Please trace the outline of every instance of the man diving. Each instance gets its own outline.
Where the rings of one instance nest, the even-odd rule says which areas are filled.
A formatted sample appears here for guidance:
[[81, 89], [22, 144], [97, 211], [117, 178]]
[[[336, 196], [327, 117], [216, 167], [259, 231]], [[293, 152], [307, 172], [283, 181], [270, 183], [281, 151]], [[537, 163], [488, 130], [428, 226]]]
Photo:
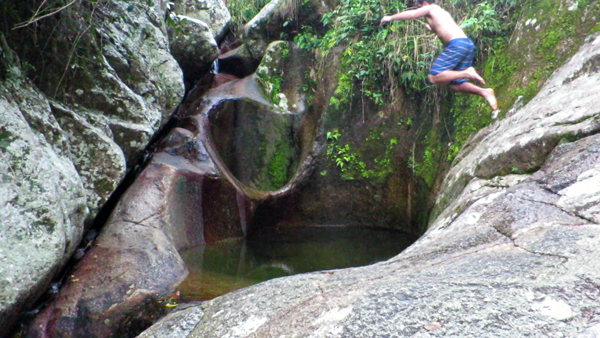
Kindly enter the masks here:
[[473, 43], [465, 34], [452, 18], [448, 12], [435, 4], [426, 0], [417, 0], [419, 8], [405, 11], [392, 15], [384, 16], [381, 20], [380, 24], [392, 21], [416, 19], [424, 16], [427, 22], [426, 28], [434, 32], [444, 44], [445, 48], [433, 63], [428, 74], [428, 81], [433, 84], [450, 82], [450, 88], [454, 91], [478, 95], [484, 98], [493, 110], [498, 110], [498, 105], [493, 88], [482, 88], [467, 81], [472, 80], [485, 84], [484, 80], [471, 65], [475, 52], [475, 47]]

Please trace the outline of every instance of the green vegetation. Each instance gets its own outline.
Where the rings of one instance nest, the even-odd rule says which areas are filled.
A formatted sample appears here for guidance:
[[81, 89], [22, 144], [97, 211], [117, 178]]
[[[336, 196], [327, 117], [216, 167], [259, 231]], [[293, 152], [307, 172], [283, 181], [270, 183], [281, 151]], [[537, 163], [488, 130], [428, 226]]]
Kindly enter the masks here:
[[270, 183], [270, 189], [274, 190], [278, 189], [282, 187], [288, 182], [289, 178], [288, 172], [292, 161], [290, 148], [288, 144], [280, 141], [275, 142], [275, 150], [273, 154], [269, 159], [267, 166], [267, 171]]
[[596, 33], [596, 32], [600, 31], [600, 22], [597, 22], [595, 26], [593, 27], [592, 28], [589, 33], [590, 34]]
[[277, 105], [280, 103], [280, 99], [278, 95], [279, 93], [280, 95], [281, 91], [284, 80], [282, 77], [278, 76], [272, 76], [269, 80], [272, 85], [271, 94], [271, 99], [273, 103], [273, 104]]
[[[442, 46], [435, 36], [427, 33], [423, 27], [423, 22], [418, 20], [398, 21], [385, 26], [378, 25], [383, 14], [406, 10], [407, 4], [389, 1], [369, 0], [342, 0], [337, 8], [323, 16], [322, 23], [328, 29], [325, 34], [319, 35], [313, 27], [303, 26], [300, 34], [295, 37], [296, 44], [303, 48], [326, 55], [332, 47], [343, 44], [347, 47], [341, 56], [341, 67], [338, 77], [338, 86], [332, 104], [339, 108], [341, 104], [347, 103], [358, 93], [367, 97], [377, 104], [392, 100], [395, 90], [399, 85], [406, 93], [429, 94], [437, 89], [426, 82], [426, 75], [432, 61]], [[480, 46], [480, 56], [485, 56], [493, 51], [492, 47], [502, 36], [506, 36], [512, 26], [501, 26], [502, 19], [513, 11], [513, 0], [485, 1], [474, 3], [461, 0], [454, 0], [448, 4], [455, 17], [467, 18], [460, 23]]]
[[[282, 88], [284, 80], [282, 76], [275, 76], [270, 77], [269, 81], [272, 85], [271, 94], [271, 99], [273, 104], [277, 105], [280, 103], [280, 99], [278, 95], [282, 92]], [[284, 44], [279, 51], [281, 59], [284, 62], [287, 57], [288, 57], [290, 53], [290, 49], [288, 44]], [[280, 72], [283, 73], [283, 68]]]
[[[367, 164], [363, 154], [357, 150], [351, 148], [350, 144], [340, 144], [341, 133], [336, 129], [327, 133], [328, 146], [326, 154], [335, 164], [339, 168], [342, 180], [372, 179], [376, 182], [382, 182], [393, 170], [391, 160], [393, 152], [398, 143], [397, 139], [392, 139], [388, 141], [381, 140], [380, 133], [375, 131], [371, 131], [369, 136], [365, 139], [365, 143], [371, 143], [376, 142], [379, 147], [384, 149], [383, 154], [374, 158], [372, 163]], [[324, 177], [325, 174], [321, 173]]]
[[415, 175], [422, 178], [430, 187], [435, 180], [438, 173], [439, 163], [443, 152], [442, 145], [437, 136], [435, 129], [431, 129], [424, 139], [424, 149], [419, 161], [415, 160], [417, 154], [414, 153], [415, 149], [411, 150], [411, 156], [409, 159], [409, 166]]
[[[336, 77], [337, 85], [334, 95], [330, 100], [330, 108], [334, 111], [351, 111], [353, 100], [368, 101], [378, 106], [397, 100], [396, 94], [403, 92], [419, 99], [424, 116], [419, 125], [429, 118], [432, 110], [440, 110], [441, 103], [449, 100], [446, 88], [428, 85], [426, 77], [431, 63], [443, 47], [436, 37], [425, 30], [421, 20], [398, 21], [383, 26], [378, 24], [383, 15], [404, 10], [413, 2], [398, 2], [373, 0], [342, 0], [337, 8], [323, 16], [322, 20], [325, 30], [321, 33], [313, 27], [304, 26], [294, 40], [298, 46], [314, 53], [318, 57], [325, 57], [336, 46], [345, 46], [340, 58], [340, 67]], [[443, 4], [456, 18], [465, 18], [459, 23], [478, 46], [476, 66], [495, 53], [495, 48], [505, 42], [514, 26], [515, 0], [486, 0], [473, 3], [465, 0], [453, 0]], [[444, 152], [440, 135], [426, 135], [425, 149], [411, 156], [413, 172], [431, 184], [437, 172], [440, 156]], [[330, 137], [330, 151], [339, 154], [332, 158], [343, 171], [342, 176], [346, 178], [366, 177], [361, 172], [362, 162], [354, 150], [336, 145]], [[468, 134], [488, 124], [491, 119], [479, 119], [461, 116], [459, 109], [454, 109], [451, 121], [458, 120], [457, 129], [462, 134]], [[475, 106], [487, 104], [480, 98], [469, 98], [467, 104]], [[464, 141], [454, 143], [457, 152]], [[465, 121], [468, 128], [462, 128]]]
[[231, 26], [232, 31], [236, 32], [245, 24], [251, 20], [254, 16], [260, 12], [260, 10], [271, 0], [225, 0], [225, 3], [232, 17]]
[[0, 150], [1, 148], [4, 152], [5, 151], [9, 148], [8, 147], [12, 142], [12, 133], [11, 133], [7, 130], [5, 126], [1, 126], [3, 127], [0, 127]]
[[281, 42], [272, 47], [266, 53], [262, 61], [264, 65], [261, 65], [256, 72], [262, 82], [264, 87], [264, 91], [263, 95], [271, 101], [274, 105], [278, 105], [280, 101], [279, 95], [282, 91], [284, 80], [285, 59], [288, 57], [291, 51], [287, 42]]

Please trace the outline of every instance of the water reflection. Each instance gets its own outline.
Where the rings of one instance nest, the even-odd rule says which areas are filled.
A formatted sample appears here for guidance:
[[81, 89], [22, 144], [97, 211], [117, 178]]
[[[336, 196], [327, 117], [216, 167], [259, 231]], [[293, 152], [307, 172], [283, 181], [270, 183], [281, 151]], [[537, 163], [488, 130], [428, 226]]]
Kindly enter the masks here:
[[404, 234], [381, 230], [333, 227], [312, 227], [262, 231], [246, 239], [228, 240], [190, 249], [181, 253], [190, 271], [190, 275], [180, 286], [182, 301], [207, 300], [229, 292], [273, 278], [314, 271], [327, 270], [366, 265], [387, 259], [397, 254], [413, 242], [413, 238]]

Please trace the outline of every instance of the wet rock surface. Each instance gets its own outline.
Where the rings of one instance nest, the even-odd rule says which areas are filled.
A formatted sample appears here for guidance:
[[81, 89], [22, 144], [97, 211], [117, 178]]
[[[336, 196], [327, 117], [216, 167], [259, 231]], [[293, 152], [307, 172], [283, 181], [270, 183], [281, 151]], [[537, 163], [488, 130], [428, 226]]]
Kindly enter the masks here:
[[242, 237], [250, 231], [250, 222], [257, 205], [267, 199], [288, 194], [310, 169], [306, 158], [300, 158], [295, 116], [270, 104], [264, 97], [256, 76], [252, 75], [244, 79], [232, 79], [205, 92], [192, 93], [181, 107], [179, 126], [173, 129], [157, 146], [156, 152], [146, 167], [122, 197], [97, 239], [69, 276], [58, 297], [46, 307], [30, 326], [27, 337], [79, 337], [134, 336], [149, 325], [167, 310], [165, 300], [188, 273], [177, 250], [213, 241]]
[[[283, 336], [374, 337], [394, 336], [429, 337], [451, 336], [470, 337], [518, 337], [530, 335], [580, 337], [594, 336], [600, 319], [599, 305], [600, 264], [592, 258], [600, 254], [600, 228], [597, 221], [600, 196], [596, 190], [600, 160], [597, 149], [600, 145], [600, 138], [597, 134], [598, 106], [591, 103], [599, 101], [600, 72], [594, 71], [580, 72], [581, 66], [600, 52], [600, 34], [590, 37], [577, 54], [562, 68], [555, 73], [537, 97], [512, 116], [489, 127], [480, 133], [479, 142], [464, 151], [446, 179], [437, 214], [425, 235], [401, 254], [387, 261], [366, 267], [314, 273], [273, 280], [229, 294], [192, 307], [197, 309], [190, 318], [197, 323], [192, 331], [185, 330], [173, 337], [279, 337]], [[182, 319], [168, 316], [159, 322], [153, 331], [169, 325], [183, 327]], [[524, 158], [535, 155], [526, 169]]]

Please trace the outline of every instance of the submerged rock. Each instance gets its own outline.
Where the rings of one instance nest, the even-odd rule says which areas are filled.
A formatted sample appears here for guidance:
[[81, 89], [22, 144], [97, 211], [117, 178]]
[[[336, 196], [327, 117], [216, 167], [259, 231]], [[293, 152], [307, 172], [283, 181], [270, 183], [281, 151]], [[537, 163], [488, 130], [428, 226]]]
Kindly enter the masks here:
[[362, 337], [408, 336], [512, 337], [531, 335], [576, 337], [593, 335], [597, 328], [595, 318], [599, 302], [597, 286], [600, 281], [600, 262], [590, 258], [600, 255], [600, 229], [598, 221], [600, 194], [596, 188], [600, 170], [599, 106], [593, 102], [600, 102], [600, 73], [598, 67], [589, 67], [600, 54], [600, 34], [592, 36], [574, 57], [554, 74], [535, 99], [511, 116], [483, 130], [471, 140], [471, 146], [463, 150], [446, 179], [437, 207], [437, 215], [424, 236], [401, 254], [385, 262], [365, 267], [307, 274], [272, 280], [184, 309], [194, 315], [166, 317], [140, 337], [151, 337], [163, 327], [183, 328], [168, 337], [269, 337], [292, 336]]

